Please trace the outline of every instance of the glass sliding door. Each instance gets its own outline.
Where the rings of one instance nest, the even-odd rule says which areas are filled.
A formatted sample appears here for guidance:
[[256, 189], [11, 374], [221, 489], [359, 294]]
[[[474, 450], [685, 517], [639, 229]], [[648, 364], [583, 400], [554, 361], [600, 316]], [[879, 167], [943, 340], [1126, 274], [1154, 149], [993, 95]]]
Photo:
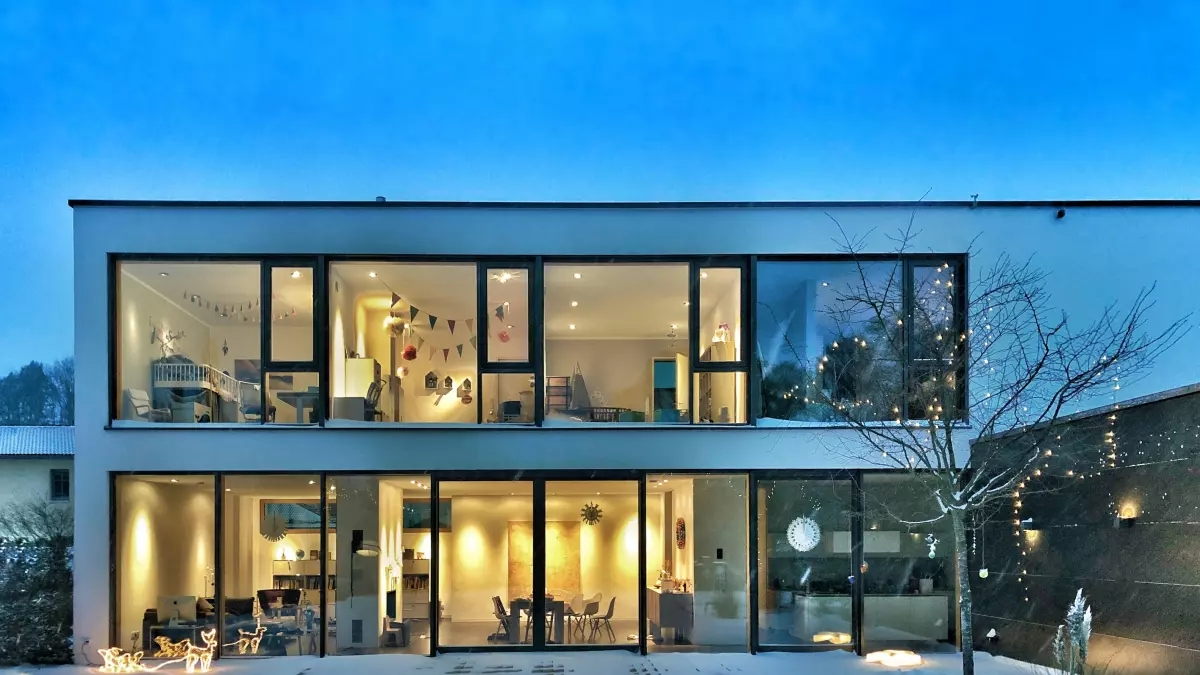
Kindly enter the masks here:
[[116, 477], [114, 495], [115, 533], [113, 559], [115, 569], [117, 641], [113, 646], [132, 652], [144, 652], [146, 659], [173, 658], [174, 646], [187, 639], [193, 645], [215, 652], [217, 618], [215, 592], [215, 518], [214, 475], [124, 475]]
[[645, 589], [649, 651], [746, 651], [749, 647], [748, 477], [744, 474], [665, 474], [647, 476], [647, 524], [646, 531], [647, 563], [659, 562], [659, 573], [648, 578], [649, 588]]
[[939, 513], [926, 488], [919, 485], [921, 474], [897, 473], [868, 473], [863, 475], [864, 540], [863, 607], [863, 644], [865, 652], [891, 648], [933, 651], [953, 651], [956, 647], [956, 583], [953, 536], [949, 519], [945, 518], [932, 523], [922, 522], [937, 518]]
[[328, 510], [327, 546], [332, 555], [329, 574], [332, 587], [327, 589], [328, 627], [327, 654], [406, 653], [426, 655], [430, 653], [431, 587], [433, 526], [445, 531], [451, 529], [447, 511], [440, 517], [429, 500], [431, 480], [426, 476], [372, 475], [334, 475], [327, 478]]
[[758, 503], [759, 594], [758, 599], [759, 644], [772, 646], [853, 646], [852, 584], [853, 571], [851, 533], [854, 514], [851, 480], [810, 479], [806, 480], [760, 480], [757, 485]]
[[[638, 594], [642, 592], [639, 580], [638, 482], [609, 480], [546, 481], [545, 551], [543, 563], [545, 572], [545, 632], [547, 645], [598, 645], [625, 648], [637, 647], [639, 641]], [[532, 624], [526, 623], [524, 641], [533, 636]]]
[[482, 647], [503, 649], [519, 646], [524, 641], [533, 592], [534, 546], [534, 527], [533, 481], [439, 481], [439, 517], [448, 517], [449, 525], [441, 534], [439, 539], [438, 636], [438, 647]]
[[[327, 582], [321, 575], [321, 511], [320, 476], [316, 474], [264, 475], [227, 475], [223, 477], [223, 569], [224, 619], [223, 654], [227, 656], [289, 656], [320, 654], [320, 591]], [[325, 573], [335, 574], [336, 562], [331, 560]]]

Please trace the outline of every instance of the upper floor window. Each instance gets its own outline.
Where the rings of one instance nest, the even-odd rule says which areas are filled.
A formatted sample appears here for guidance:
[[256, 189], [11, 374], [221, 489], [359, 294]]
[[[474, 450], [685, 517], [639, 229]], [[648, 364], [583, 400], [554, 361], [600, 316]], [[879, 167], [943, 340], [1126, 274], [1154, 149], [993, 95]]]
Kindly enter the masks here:
[[50, 469], [50, 501], [68, 501], [70, 498], [70, 469]]
[[147, 423], [224, 423], [313, 422], [317, 418], [318, 380], [312, 358], [315, 343], [313, 289], [315, 271], [311, 263], [283, 264], [242, 261], [207, 262], [163, 260], [119, 262], [116, 271], [116, 304], [117, 384], [114, 410], [117, 420]]
[[757, 267], [757, 306], [758, 366], [761, 370], [761, 417], [768, 420], [816, 424], [873, 421], [896, 421], [923, 417], [943, 404], [922, 395], [922, 383], [938, 377], [955, 377], [959, 368], [954, 349], [961, 349], [954, 264], [939, 262], [926, 265], [897, 259], [867, 262], [760, 261]]

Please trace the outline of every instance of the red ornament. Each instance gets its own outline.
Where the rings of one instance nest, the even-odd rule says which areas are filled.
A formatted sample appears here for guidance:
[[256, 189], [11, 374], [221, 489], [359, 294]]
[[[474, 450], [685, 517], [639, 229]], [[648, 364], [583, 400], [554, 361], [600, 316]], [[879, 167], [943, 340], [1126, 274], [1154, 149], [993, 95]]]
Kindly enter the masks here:
[[507, 343], [510, 339], [510, 334], [506, 331], [503, 330], [498, 333], [497, 338], [503, 343]]
[[403, 358], [410, 361], [416, 359], [418, 354], [417, 349], [414, 345], [407, 345], [403, 351]]

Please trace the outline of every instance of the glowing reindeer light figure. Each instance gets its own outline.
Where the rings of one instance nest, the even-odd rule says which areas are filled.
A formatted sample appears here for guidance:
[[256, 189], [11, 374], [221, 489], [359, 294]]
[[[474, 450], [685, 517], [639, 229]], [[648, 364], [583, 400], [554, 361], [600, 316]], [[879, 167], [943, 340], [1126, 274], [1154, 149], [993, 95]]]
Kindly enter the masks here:
[[99, 670], [105, 673], [133, 673], [146, 670], [145, 666], [140, 661], [144, 652], [124, 653], [118, 646], [106, 649], [99, 649], [98, 652], [103, 659], [104, 663]]
[[256, 629], [253, 631], [246, 631], [238, 628], [239, 638], [236, 642], [224, 646], [237, 646], [239, 655], [245, 655], [248, 650], [251, 655], [256, 654], [266, 629], [261, 623], [260, 617], [256, 616]]
[[217, 644], [215, 628], [200, 633], [205, 647], [190, 645], [185, 656], [186, 673], [207, 673], [210, 669], [212, 660]]

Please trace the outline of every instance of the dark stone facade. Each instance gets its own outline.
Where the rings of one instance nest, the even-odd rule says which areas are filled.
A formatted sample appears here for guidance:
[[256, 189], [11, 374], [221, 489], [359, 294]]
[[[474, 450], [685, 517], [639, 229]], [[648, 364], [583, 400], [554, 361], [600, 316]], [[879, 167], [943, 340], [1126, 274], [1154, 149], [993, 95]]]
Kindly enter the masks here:
[[[1082, 588], [1094, 614], [1090, 661], [1113, 675], [1167, 675], [1200, 673], [1200, 393], [1188, 390], [1154, 401], [1102, 410], [1062, 421], [1055, 437], [1065, 449], [1047, 462], [1043, 477], [1030, 479], [1028, 487], [967, 538], [973, 549], [971, 583], [974, 594], [974, 630], [976, 649], [1049, 665], [1052, 638], [1077, 590]], [[992, 628], [999, 634], [995, 641], [985, 637]], [[986, 565], [988, 578], [980, 578], [978, 570]]]

